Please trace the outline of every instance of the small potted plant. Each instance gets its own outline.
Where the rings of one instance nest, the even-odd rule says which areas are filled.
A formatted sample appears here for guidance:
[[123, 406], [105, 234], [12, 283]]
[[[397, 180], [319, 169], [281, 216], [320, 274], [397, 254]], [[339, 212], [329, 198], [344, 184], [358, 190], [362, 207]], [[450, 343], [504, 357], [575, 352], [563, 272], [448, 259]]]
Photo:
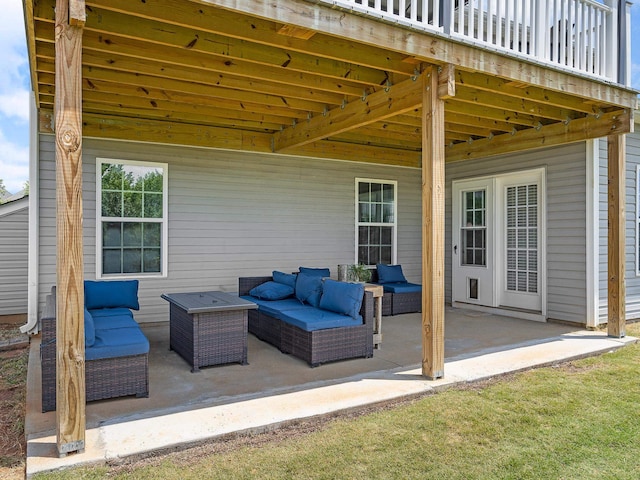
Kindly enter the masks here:
[[348, 273], [348, 279], [351, 281], [365, 283], [371, 280], [371, 271], [365, 264], [359, 263], [361, 264], [353, 264], [349, 266]]

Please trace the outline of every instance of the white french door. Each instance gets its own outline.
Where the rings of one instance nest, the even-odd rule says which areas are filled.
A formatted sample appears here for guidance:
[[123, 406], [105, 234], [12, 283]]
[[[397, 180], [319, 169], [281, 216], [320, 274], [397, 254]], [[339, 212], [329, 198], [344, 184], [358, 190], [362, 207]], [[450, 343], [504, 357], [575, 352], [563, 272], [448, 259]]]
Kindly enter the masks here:
[[544, 267], [544, 168], [530, 171], [454, 182], [452, 192], [453, 196], [452, 237], [452, 301], [489, 307], [505, 307], [543, 313]]

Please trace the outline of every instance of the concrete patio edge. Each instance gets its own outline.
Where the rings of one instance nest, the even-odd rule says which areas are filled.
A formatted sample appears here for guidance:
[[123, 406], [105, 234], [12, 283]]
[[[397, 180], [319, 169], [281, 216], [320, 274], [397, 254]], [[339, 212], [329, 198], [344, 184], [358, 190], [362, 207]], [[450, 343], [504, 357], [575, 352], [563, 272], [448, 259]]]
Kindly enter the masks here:
[[179, 412], [158, 411], [151, 417], [132, 416], [109, 420], [99, 427], [87, 430], [84, 453], [70, 455], [64, 458], [57, 458], [55, 432], [28, 438], [26, 474], [28, 478], [37, 473], [83, 465], [100, 464], [112, 460], [158, 451], [194, 445], [231, 434], [264, 431], [301, 419], [315, 417], [420, 394], [455, 385], [608, 352], [638, 341], [635, 337], [611, 338], [600, 332], [580, 331], [571, 334], [550, 338], [535, 344], [515, 345], [506, 350], [445, 362], [445, 378], [430, 382], [422, 376], [420, 366], [368, 373], [348, 378], [337, 384], [302, 385], [296, 392], [254, 398], [241, 396], [221, 405], [201, 407]]

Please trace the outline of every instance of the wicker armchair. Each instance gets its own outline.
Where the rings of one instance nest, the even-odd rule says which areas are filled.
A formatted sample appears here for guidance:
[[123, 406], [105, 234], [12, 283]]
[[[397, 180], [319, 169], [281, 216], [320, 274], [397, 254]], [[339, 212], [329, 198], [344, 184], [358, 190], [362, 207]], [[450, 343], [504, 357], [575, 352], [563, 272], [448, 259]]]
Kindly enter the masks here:
[[[133, 395], [137, 397], [149, 397], [148, 362], [148, 353], [145, 354], [86, 360], [85, 365], [85, 383], [86, 401], [91, 401]], [[55, 286], [47, 297], [46, 304], [41, 320], [41, 340], [40, 351], [42, 370], [42, 412], [56, 410], [56, 319]]]

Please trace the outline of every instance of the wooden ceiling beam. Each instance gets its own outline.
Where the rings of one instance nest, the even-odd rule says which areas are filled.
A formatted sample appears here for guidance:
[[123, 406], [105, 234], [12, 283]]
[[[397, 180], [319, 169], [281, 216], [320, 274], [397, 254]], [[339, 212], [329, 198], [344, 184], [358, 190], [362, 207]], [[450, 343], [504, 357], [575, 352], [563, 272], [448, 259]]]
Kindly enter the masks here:
[[471, 103], [494, 108], [498, 108], [514, 112], [541, 117], [557, 121], [563, 121], [572, 119], [582, 114], [566, 108], [560, 108], [531, 101], [522, 97], [519, 98], [503, 95], [500, 90], [492, 92], [464, 86], [458, 86], [455, 101]]
[[530, 128], [512, 133], [497, 135], [491, 138], [485, 138], [465, 144], [455, 144], [447, 147], [447, 161], [469, 160], [497, 155], [570, 143], [603, 137], [612, 134], [622, 134], [632, 131], [633, 125], [633, 115], [630, 109], [606, 113], [598, 117], [593, 115], [567, 122], [561, 122], [543, 126], [538, 129]]
[[[342, 81], [347, 80], [368, 85], [384, 85], [389, 79], [389, 75], [385, 71], [336, 60], [321, 58], [298, 52], [289, 52], [279, 48], [252, 43], [248, 41], [223, 36], [199, 30], [131, 16], [103, 9], [92, 9], [85, 27], [86, 38], [83, 47], [124, 55], [145, 58], [154, 52], [162, 53], [163, 58], [174, 57], [182, 63], [184, 55], [189, 55], [197, 59], [210, 56], [220, 58], [226, 61], [234, 61], [284, 69], [291, 71], [313, 73]], [[36, 34], [39, 39], [53, 42], [53, 24], [41, 19], [36, 24]]]
[[[131, 70], [138, 64], [130, 59], [124, 69], [117, 69], [110, 65], [99, 66], [92, 62], [83, 66], [83, 78], [98, 79], [105, 81], [117, 81], [127, 75], [148, 79], [148, 86], [162, 88], [166, 84], [168, 89], [173, 84], [176, 90], [181, 86], [190, 85], [193, 92], [193, 87], [202, 89], [204, 94], [210, 88], [224, 88], [270, 95], [282, 98], [285, 105], [289, 98], [301, 99], [307, 102], [309, 98], [327, 105], [339, 105], [345, 97], [341, 94], [319, 91], [309, 87], [301, 87], [248, 78], [239, 78], [232, 75], [213, 74], [206, 76], [190, 75], [183, 69], [173, 69], [174, 76], [167, 72], [159, 65], [155, 68], [148, 68], [141, 64], [139, 70]], [[52, 62], [46, 58], [40, 58], [38, 66], [38, 72], [54, 73], [54, 67]], [[126, 65], [117, 65], [121, 68]]]
[[502, 95], [513, 97], [519, 99], [523, 98], [536, 103], [556, 107], [562, 109], [569, 109], [588, 114], [596, 114], [600, 113], [600, 107], [591, 100], [569, 95], [563, 93], [535, 87], [531, 85], [520, 83], [516, 83], [499, 77], [486, 75], [478, 72], [463, 71], [458, 69], [455, 74], [457, 84], [475, 89], [483, 90], [493, 94], [498, 91]]
[[244, 15], [251, 15], [301, 27], [319, 30], [328, 35], [368, 45], [405, 53], [407, 57], [413, 57], [419, 62], [456, 65], [456, 69], [473, 72], [479, 71], [491, 76], [495, 76], [568, 95], [578, 96], [588, 100], [610, 104], [625, 108], [638, 108], [637, 93], [629, 88], [579, 77], [545, 64], [538, 64], [451, 40], [426, 33], [398, 35], [398, 27], [394, 24], [388, 24], [375, 18], [350, 13], [314, 2], [295, 0], [274, 3], [270, 0], [204, 0], [208, 4], [231, 10]]
[[276, 152], [296, 147], [338, 134], [391, 117], [416, 108], [421, 105], [422, 98], [420, 90], [421, 86], [420, 75], [396, 85], [384, 89], [331, 110], [325, 115], [313, 117], [308, 122], [288, 128], [274, 134], [273, 145]]
[[[406, 75], [414, 74], [414, 65], [405, 62], [406, 55], [385, 50], [375, 45], [356, 45], [348, 39], [341, 39], [324, 35], [321, 28], [316, 25], [302, 26], [307, 30], [317, 32], [314, 36], [308, 39], [301, 39], [280, 34], [281, 26], [301, 27], [286, 21], [274, 21], [263, 17], [246, 15], [241, 11], [217, 8], [214, 2], [185, 2], [181, 0], [153, 0], [133, 2], [129, 0], [92, 0], [87, 2], [88, 7], [122, 12], [135, 17], [157, 20], [172, 25], [177, 25], [269, 46], [283, 49], [288, 52], [297, 52], [323, 58], [336, 60], [375, 69]], [[272, 9], [272, 5], [265, 5], [264, 13]]]
[[511, 124], [515, 127], [529, 127], [533, 128], [541, 125], [540, 118], [528, 114], [524, 114], [503, 109], [496, 108], [486, 105], [480, 105], [473, 102], [458, 102], [457, 99], [446, 100], [445, 111], [445, 116], [449, 113], [458, 113], [500, 122]]

